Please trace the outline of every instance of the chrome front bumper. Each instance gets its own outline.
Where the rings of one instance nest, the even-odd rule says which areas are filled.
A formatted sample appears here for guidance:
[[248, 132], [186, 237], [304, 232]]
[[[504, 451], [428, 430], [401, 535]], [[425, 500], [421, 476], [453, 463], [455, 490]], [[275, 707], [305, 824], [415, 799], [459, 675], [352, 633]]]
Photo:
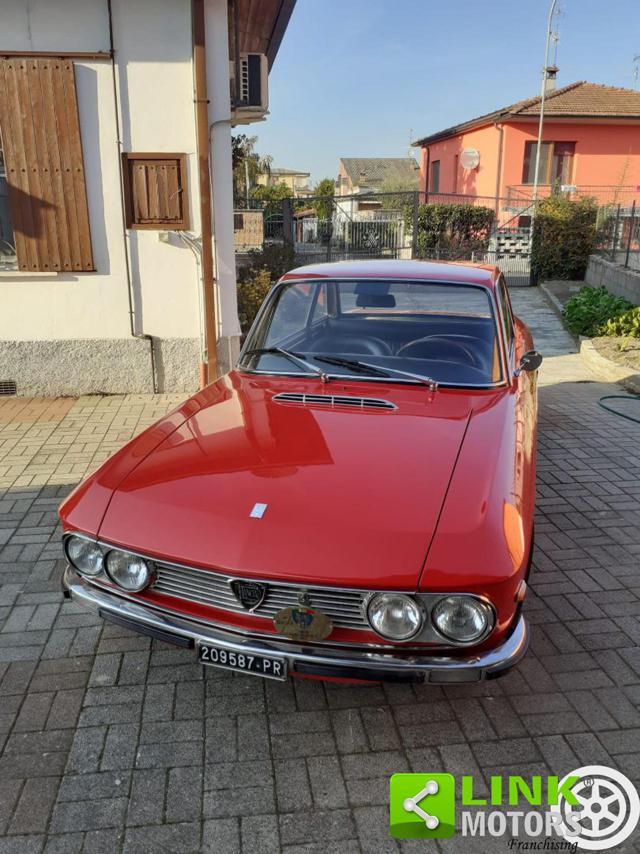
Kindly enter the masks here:
[[63, 578], [63, 588], [66, 596], [82, 605], [98, 611], [103, 618], [147, 635], [188, 648], [194, 648], [198, 642], [213, 643], [228, 650], [251, 655], [281, 656], [287, 659], [290, 673], [308, 676], [384, 681], [448, 683], [473, 682], [502, 675], [519, 662], [528, 649], [529, 630], [521, 614], [508, 637], [501, 645], [482, 653], [463, 656], [428, 655], [395, 656], [386, 652], [323, 646], [299, 645], [291, 642], [246, 636], [216, 625], [183, 617], [125, 599], [90, 584], [67, 565]]

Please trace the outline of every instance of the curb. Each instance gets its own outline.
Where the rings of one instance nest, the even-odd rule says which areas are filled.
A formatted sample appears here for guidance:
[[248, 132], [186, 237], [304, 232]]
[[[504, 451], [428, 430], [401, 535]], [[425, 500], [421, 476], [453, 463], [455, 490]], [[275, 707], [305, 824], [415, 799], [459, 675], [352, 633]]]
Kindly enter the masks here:
[[636, 394], [640, 394], [640, 374], [633, 369], [620, 365], [601, 355], [594, 346], [590, 338], [580, 336], [579, 343], [579, 352], [586, 365], [602, 380], [621, 384], [626, 390]]
[[563, 319], [563, 306], [554, 294], [548, 289], [544, 283], [540, 283], [539, 287], [549, 303], [551, 307], [561, 320]]
[[570, 336], [577, 348], [579, 348], [579, 338], [565, 326], [563, 315], [563, 305], [552, 292], [548, 289], [544, 283], [542, 283], [538, 286], [542, 292], [547, 302], [559, 319], [566, 334]]

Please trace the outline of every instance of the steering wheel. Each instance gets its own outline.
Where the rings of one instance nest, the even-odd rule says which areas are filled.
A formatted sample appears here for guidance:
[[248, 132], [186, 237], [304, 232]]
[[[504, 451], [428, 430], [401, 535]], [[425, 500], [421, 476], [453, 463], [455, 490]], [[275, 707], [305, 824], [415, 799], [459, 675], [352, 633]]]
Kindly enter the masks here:
[[470, 364], [475, 367], [482, 367], [475, 353], [465, 345], [448, 337], [433, 335], [411, 341], [400, 348], [396, 355], [398, 356], [424, 358], [438, 360], [445, 360]]

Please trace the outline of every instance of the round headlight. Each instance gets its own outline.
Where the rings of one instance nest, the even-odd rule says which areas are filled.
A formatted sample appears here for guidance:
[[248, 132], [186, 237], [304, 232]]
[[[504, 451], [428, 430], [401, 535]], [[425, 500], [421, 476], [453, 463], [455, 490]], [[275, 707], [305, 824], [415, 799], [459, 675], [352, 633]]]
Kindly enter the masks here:
[[96, 543], [77, 536], [73, 536], [68, 537], [65, 543], [66, 553], [68, 559], [73, 566], [81, 573], [88, 576], [98, 576], [103, 570], [103, 554], [100, 548]]
[[422, 627], [423, 615], [419, 606], [410, 596], [397, 593], [379, 593], [372, 597], [367, 608], [367, 614], [370, 625], [382, 637], [392, 640], [406, 640], [416, 635]]
[[142, 590], [150, 583], [152, 576], [152, 571], [148, 563], [140, 557], [130, 553], [113, 550], [106, 555], [106, 570], [112, 581], [120, 587], [130, 592], [137, 592]]
[[462, 596], [450, 596], [440, 600], [434, 607], [432, 613], [432, 620], [435, 627], [442, 635], [451, 640], [463, 643], [469, 643], [482, 637], [486, 632], [491, 620], [491, 611], [488, 605], [480, 600], [472, 597]]

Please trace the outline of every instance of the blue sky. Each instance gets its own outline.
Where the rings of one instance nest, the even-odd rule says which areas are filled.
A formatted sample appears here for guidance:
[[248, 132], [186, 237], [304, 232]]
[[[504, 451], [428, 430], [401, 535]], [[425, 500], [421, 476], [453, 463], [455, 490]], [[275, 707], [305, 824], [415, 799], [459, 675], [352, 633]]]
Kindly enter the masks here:
[[[298, 0], [270, 77], [270, 115], [265, 123], [247, 126], [246, 133], [258, 135], [257, 151], [274, 156], [274, 166], [310, 170], [313, 179], [337, 176], [339, 156], [407, 156], [410, 128], [415, 138], [539, 92], [549, 0], [444, 0]], [[632, 85], [633, 55], [640, 53], [640, 30], [638, 26], [638, 0], [560, 0], [558, 60], [558, 86], [581, 79], [625, 87]]]

